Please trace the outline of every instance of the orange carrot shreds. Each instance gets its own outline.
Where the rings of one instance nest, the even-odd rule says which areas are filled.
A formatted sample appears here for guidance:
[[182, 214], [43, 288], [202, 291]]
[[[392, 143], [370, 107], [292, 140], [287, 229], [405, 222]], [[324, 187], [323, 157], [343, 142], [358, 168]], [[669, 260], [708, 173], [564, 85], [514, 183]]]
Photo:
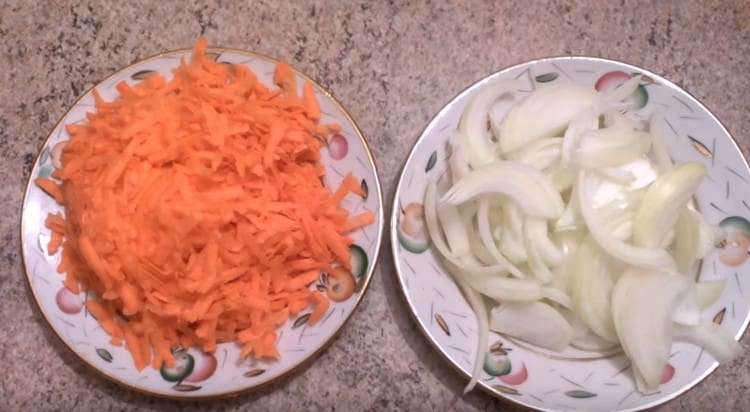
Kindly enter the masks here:
[[56, 200], [58, 203], [63, 204], [64, 200], [63, 192], [58, 184], [54, 181], [50, 179], [46, 178], [36, 178], [34, 182], [39, 187]]
[[308, 114], [313, 120], [317, 120], [320, 118], [321, 112], [320, 104], [316, 98], [314, 94], [314, 90], [312, 84], [309, 82], [305, 82], [303, 88], [303, 103], [305, 110]]
[[317, 321], [321, 319], [328, 309], [330, 305], [329, 301], [326, 297], [319, 293], [315, 292], [310, 294], [310, 298], [314, 303], [314, 309], [308, 321], [309, 325], [314, 325]]
[[324, 168], [319, 151], [329, 134], [340, 130], [339, 124], [319, 125], [321, 112], [312, 85], [306, 81], [299, 96], [295, 71], [283, 61], [276, 66], [274, 88], [261, 84], [249, 67], [217, 63], [206, 56], [206, 41], [197, 40], [191, 58], [175, 69], [171, 81], [156, 73], [133, 85], [118, 84], [119, 98], [107, 102], [94, 90], [95, 109], [83, 123], [65, 126], [71, 137], [61, 153], [62, 167], [52, 174], [60, 183], [50, 179], [35, 179], [37, 185], [65, 207], [65, 214], [50, 214], [44, 223], [53, 232], [47, 249], [51, 254], [63, 247], [58, 271], [67, 273], [63, 284], [73, 292], [90, 291], [96, 297], [85, 305], [115, 343], [125, 345], [138, 369], [174, 364], [175, 348], [195, 346], [213, 352], [219, 343], [234, 341], [241, 345], [241, 357], [278, 358], [276, 329], [294, 315], [309, 309], [311, 323], [320, 319], [329, 309], [328, 297], [310, 289], [322, 271], [335, 265], [350, 266], [348, 231], [372, 222], [372, 214], [352, 216], [340, 204], [347, 194], [363, 195], [356, 179], [348, 174], [335, 193], [323, 185]]
[[345, 231], [351, 231], [363, 227], [367, 226], [371, 224], [375, 221], [375, 217], [372, 212], [366, 211], [368, 212], [363, 212], [350, 218], [343, 227]]

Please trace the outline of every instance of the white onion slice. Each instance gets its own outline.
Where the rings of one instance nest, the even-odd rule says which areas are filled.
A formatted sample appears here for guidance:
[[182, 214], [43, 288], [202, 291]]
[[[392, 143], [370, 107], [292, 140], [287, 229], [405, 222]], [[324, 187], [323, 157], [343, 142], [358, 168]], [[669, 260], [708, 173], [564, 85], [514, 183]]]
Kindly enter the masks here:
[[490, 330], [516, 337], [527, 342], [541, 347], [559, 351], [568, 346], [573, 338], [573, 329], [564, 317], [556, 310], [546, 303], [535, 301], [537, 302], [514, 303], [503, 303], [491, 309], [489, 324]]
[[530, 166], [515, 161], [499, 161], [473, 171], [456, 182], [442, 198], [441, 202], [455, 205], [463, 203], [479, 195], [490, 194], [504, 195], [514, 200], [526, 215], [547, 218], [556, 218], [562, 213], [564, 206], [561, 197], [548, 178], [539, 171]]
[[578, 193], [579, 199], [579, 205], [584, 220], [592, 235], [599, 245], [609, 254], [625, 262], [637, 267], [656, 268], [671, 270], [675, 268], [675, 264], [673, 259], [666, 250], [658, 249], [636, 247], [618, 239], [606, 230], [595, 213], [592, 206], [593, 202], [586, 184], [586, 172], [581, 171], [579, 175], [577, 183], [579, 187]]
[[683, 275], [660, 271], [637, 269], [630, 269], [619, 278], [612, 291], [612, 311], [614, 323], [622, 348], [632, 363], [636, 379], [641, 380], [644, 390], [652, 390], [658, 388], [664, 367], [667, 363], [672, 342], [672, 321], [674, 313], [687, 290], [687, 281]]

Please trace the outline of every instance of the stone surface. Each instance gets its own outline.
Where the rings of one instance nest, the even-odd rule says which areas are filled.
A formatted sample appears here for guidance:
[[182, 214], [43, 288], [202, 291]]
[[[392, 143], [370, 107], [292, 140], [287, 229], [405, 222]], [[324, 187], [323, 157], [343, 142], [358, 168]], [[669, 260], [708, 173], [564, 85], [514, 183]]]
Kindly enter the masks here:
[[[545, 56], [573, 54], [614, 58], [653, 70], [687, 89], [717, 114], [747, 153], [750, 146], [750, 75], [750, 4], [746, 1], [594, 1], [588, 2], [462, 1], [316, 1], [218, 1], [203, 4], [193, 1], [31, 1], [9, 0], [0, 4], [0, 222], [0, 410], [413, 410], [472, 410], [511, 409], [509, 405], [478, 391], [456, 400], [464, 382], [430, 346], [417, 329], [398, 290], [388, 241], [384, 245], [376, 276], [361, 307], [336, 340], [315, 361], [276, 384], [234, 399], [199, 403], [183, 403], [151, 398], [122, 388], [98, 377], [56, 339], [28, 298], [20, 255], [19, 230], [22, 196], [30, 168], [48, 132], [82, 92], [126, 64], [161, 51], [191, 46], [197, 35], [205, 35], [211, 44], [251, 50], [286, 60], [324, 85], [346, 106], [367, 137], [379, 166], [385, 196], [390, 201], [404, 157], [431, 117], [458, 92], [480, 78], [507, 65]], [[695, 389], [662, 408], [666, 410], [750, 410], [750, 353], [746, 352], [740, 360], [720, 368]]]

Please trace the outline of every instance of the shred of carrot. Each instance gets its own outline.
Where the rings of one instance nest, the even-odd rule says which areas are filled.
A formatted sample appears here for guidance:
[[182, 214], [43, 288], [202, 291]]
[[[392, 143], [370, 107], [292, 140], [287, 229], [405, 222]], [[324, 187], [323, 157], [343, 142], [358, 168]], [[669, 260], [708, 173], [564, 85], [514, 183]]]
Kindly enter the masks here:
[[118, 83], [119, 98], [107, 102], [94, 90], [94, 110], [80, 123], [65, 126], [71, 137], [61, 153], [62, 168], [53, 171], [54, 179], [35, 179], [36, 185], [65, 207], [65, 215], [51, 212], [45, 221], [52, 234], [47, 247], [50, 254], [62, 249], [58, 272], [65, 273], [64, 285], [74, 292], [86, 291], [95, 296], [84, 304], [111, 337], [110, 343], [127, 347], [137, 369], [174, 364], [174, 348], [195, 346], [210, 353], [223, 341], [241, 344], [240, 357], [279, 358], [276, 328], [300, 312], [312, 307], [309, 322], [316, 323], [331, 306], [326, 296], [309, 288], [322, 271], [334, 265], [350, 266], [348, 231], [373, 222], [371, 212], [352, 216], [340, 204], [348, 194], [363, 195], [358, 181], [349, 173], [334, 192], [324, 186], [320, 151], [327, 136], [342, 130], [339, 124], [319, 124], [321, 110], [311, 82], [303, 83], [300, 97], [295, 72], [286, 62], [278, 62], [274, 75], [275, 88], [262, 84], [247, 66], [220, 64], [206, 56], [207, 41], [199, 37], [189, 60], [182, 61], [170, 81], [157, 73], [136, 84]]
[[317, 292], [312, 292], [310, 295], [310, 299], [314, 304], [314, 309], [309, 318], [308, 324], [313, 325], [318, 322], [327, 311], [330, 305], [329, 301], [326, 297], [321, 294]]
[[50, 179], [46, 178], [36, 178], [34, 181], [36, 185], [46, 192], [48, 194], [54, 198], [57, 203], [63, 204], [64, 200], [64, 197], [59, 185], [54, 181]]
[[320, 104], [315, 96], [314, 91], [312, 84], [308, 81], [305, 81], [303, 88], [303, 103], [306, 111], [309, 117], [314, 120], [319, 120], [321, 115], [321, 111]]
[[373, 213], [369, 211], [367, 211], [351, 217], [343, 227], [343, 230], [346, 232], [352, 231], [359, 228], [367, 226], [371, 224], [375, 221], [375, 217]]

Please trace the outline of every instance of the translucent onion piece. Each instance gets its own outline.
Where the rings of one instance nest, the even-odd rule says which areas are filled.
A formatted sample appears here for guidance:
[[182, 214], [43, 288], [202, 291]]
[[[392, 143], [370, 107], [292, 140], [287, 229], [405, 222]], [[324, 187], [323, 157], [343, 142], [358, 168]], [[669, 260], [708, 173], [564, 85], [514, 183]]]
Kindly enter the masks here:
[[703, 310], [715, 303], [721, 296], [726, 284], [726, 279], [719, 279], [719, 280], [699, 282], [695, 285], [696, 289], [696, 297], [700, 309]]
[[489, 332], [489, 324], [488, 313], [481, 295], [469, 286], [466, 282], [459, 278], [455, 278], [456, 281], [477, 317], [477, 328], [478, 332], [477, 341], [477, 348], [470, 380], [464, 390], [464, 394], [470, 392], [475, 386], [480, 376], [486, 354], [486, 348]]
[[514, 160], [529, 165], [541, 171], [546, 169], [559, 162], [562, 142], [563, 139], [559, 137], [546, 138], [535, 141], [520, 149], [506, 155], [505, 159]]
[[652, 390], [658, 388], [664, 367], [667, 363], [672, 343], [672, 320], [677, 307], [687, 291], [688, 282], [683, 275], [661, 271], [637, 269], [630, 269], [619, 278], [612, 292], [612, 311], [615, 328], [623, 350], [631, 361], [636, 379], [642, 382], [643, 390]]
[[518, 149], [540, 138], [559, 136], [577, 114], [593, 106], [598, 100], [598, 95], [593, 88], [577, 85], [561, 83], [536, 90], [512, 109], [500, 125], [499, 145], [502, 153], [508, 153]]
[[495, 101], [519, 87], [519, 81], [501, 79], [493, 81], [482, 88], [469, 102], [464, 110], [459, 123], [458, 129], [464, 141], [469, 165], [474, 168], [485, 165], [497, 160], [495, 148], [487, 128], [490, 109]]
[[633, 243], [638, 246], [651, 248], [660, 246], [667, 234], [674, 226], [680, 211], [690, 200], [706, 173], [706, 168], [699, 162], [684, 162], [667, 171], [657, 178], [648, 188], [641, 203], [636, 212], [633, 230]]
[[495, 194], [507, 196], [515, 202], [526, 215], [547, 218], [555, 218], [561, 215], [564, 207], [560, 194], [544, 174], [530, 166], [512, 161], [499, 161], [473, 171], [455, 183], [443, 197], [440, 202], [451, 204], [461, 204], [479, 195], [488, 194]]
[[425, 223], [427, 227], [431, 242], [443, 258], [454, 266], [464, 271], [476, 274], [489, 274], [500, 275], [507, 272], [507, 268], [502, 265], [487, 266], [481, 264], [473, 259], [473, 255], [463, 256], [463, 259], [454, 256], [447, 244], [443, 234], [443, 230], [440, 225], [437, 212], [437, 207], [436, 188], [435, 183], [429, 183], [425, 192], [424, 211]]
[[600, 94], [601, 99], [600, 104], [605, 107], [612, 104], [619, 102], [629, 97], [637, 88], [641, 79], [640, 74], [632, 77], [614, 89], [604, 92]]
[[570, 166], [573, 160], [575, 149], [577, 148], [580, 137], [585, 132], [598, 129], [598, 117], [593, 110], [584, 110], [576, 115], [571, 121], [564, 134], [561, 151], [561, 162], [563, 166]]
[[508, 302], [495, 306], [490, 313], [489, 328], [494, 331], [512, 336], [541, 347], [553, 350], [561, 350], [567, 347], [573, 338], [573, 329], [561, 313], [544, 302], [538, 302], [512, 303]]
[[697, 345], [703, 348], [707, 351], [718, 361], [722, 363], [731, 361], [741, 353], [742, 347], [729, 332], [726, 328], [707, 320], [703, 320], [699, 325], [693, 326], [674, 325], [674, 340], [692, 343]]
[[618, 239], [606, 230], [604, 226], [595, 213], [592, 206], [593, 201], [586, 184], [587, 177], [585, 172], [580, 172], [577, 183], [579, 187], [578, 193], [579, 199], [579, 205], [582, 215], [591, 234], [596, 241], [606, 252], [622, 261], [638, 267], [672, 270], [675, 269], [675, 262], [666, 250], [637, 247]]
[[623, 131], [621, 137], [616, 140], [610, 136], [606, 138], [597, 136], [596, 138], [582, 139], [582, 143], [575, 153], [575, 161], [581, 167], [589, 169], [617, 167], [628, 163], [644, 155], [649, 151], [651, 144], [651, 138], [649, 134], [645, 133], [627, 131]]
[[505, 265], [509, 269], [510, 273], [519, 278], [525, 278], [524, 274], [503, 256], [497, 248], [496, 244], [492, 236], [489, 222], [490, 198], [483, 198], [478, 201], [477, 220], [477, 224], [479, 236], [484, 246], [489, 253], [495, 260], [497, 264]]
[[469, 173], [470, 171], [469, 165], [466, 153], [462, 143], [462, 138], [458, 133], [454, 132], [450, 134], [448, 143], [452, 153], [448, 161], [451, 173], [453, 183]]
[[597, 245], [593, 238], [589, 237], [578, 247], [574, 260], [570, 283], [570, 293], [573, 303], [574, 311], [593, 333], [610, 342], [617, 342], [618, 339], [612, 316], [611, 303], [611, 292], [615, 282], [616, 263]]

